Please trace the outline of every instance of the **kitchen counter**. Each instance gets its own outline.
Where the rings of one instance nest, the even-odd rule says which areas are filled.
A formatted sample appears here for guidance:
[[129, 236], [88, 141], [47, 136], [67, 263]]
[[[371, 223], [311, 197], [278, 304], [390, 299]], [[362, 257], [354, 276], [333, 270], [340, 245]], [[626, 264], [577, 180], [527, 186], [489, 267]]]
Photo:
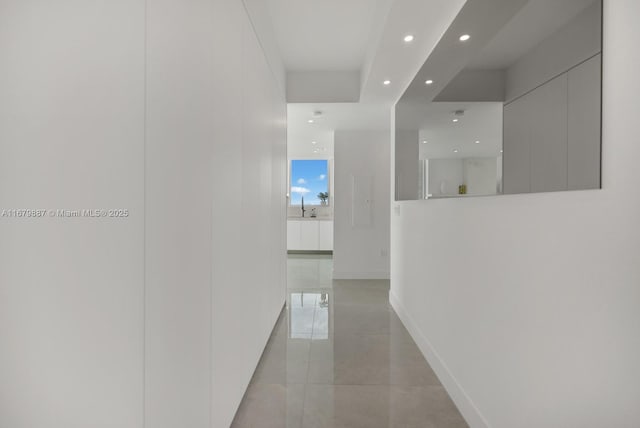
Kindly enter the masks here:
[[289, 221], [333, 221], [333, 218], [327, 217], [317, 217], [313, 218], [311, 217], [307, 217], [301, 218], [303, 217], [291, 217], [291, 216], [286, 219]]

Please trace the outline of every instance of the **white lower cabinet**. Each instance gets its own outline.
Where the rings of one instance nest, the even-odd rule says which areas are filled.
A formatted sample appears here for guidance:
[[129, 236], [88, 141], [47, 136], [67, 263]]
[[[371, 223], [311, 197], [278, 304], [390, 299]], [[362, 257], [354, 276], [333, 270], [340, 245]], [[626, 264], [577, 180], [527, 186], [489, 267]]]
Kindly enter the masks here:
[[319, 232], [318, 221], [300, 221], [300, 243], [298, 249], [303, 250], [319, 250]]
[[302, 221], [293, 221], [289, 220], [287, 223], [287, 249], [296, 249], [300, 246], [301, 236], [301, 225]]
[[287, 225], [288, 237], [287, 235], [288, 250], [317, 251], [327, 251], [333, 249], [333, 221], [307, 220], [288, 220]]
[[333, 221], [320, 221], [319, 224], [319, 250], [333, 250]]

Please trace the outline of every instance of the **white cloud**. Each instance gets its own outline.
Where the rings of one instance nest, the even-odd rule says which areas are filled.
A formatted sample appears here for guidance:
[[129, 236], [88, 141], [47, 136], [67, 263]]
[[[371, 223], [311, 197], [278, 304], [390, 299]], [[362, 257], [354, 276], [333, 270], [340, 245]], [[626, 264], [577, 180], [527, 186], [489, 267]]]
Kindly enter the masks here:
[[297, 180], [297, 184], [303, 185], [301, 184], [306, 184], [306, 180], [303, 178], [301, 178]]
[[321, 174], [318, 178], [318, 180], [324, 180], [326, 179], [326, 175], [325, 174]]
[[291, 192], [294, 193], [302, 194], [303, 195], [310, 192], [310, 190], [304, 187], [293, 186], [292, 188], [291, 186]]

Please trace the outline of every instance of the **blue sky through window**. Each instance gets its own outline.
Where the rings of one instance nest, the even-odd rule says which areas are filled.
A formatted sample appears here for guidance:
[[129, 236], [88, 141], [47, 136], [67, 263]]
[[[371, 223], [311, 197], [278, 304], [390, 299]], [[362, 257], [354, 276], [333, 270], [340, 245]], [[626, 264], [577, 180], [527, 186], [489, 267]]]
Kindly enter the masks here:
[[291, 165], [291, 172], [290, 195], [291, 205], [300, 205], [303, 195], [305, 204], [314, 205], [320, 205], [320, 199], [316, 196], [321, 192], [328, 192], [328, 160], [292, 160]]

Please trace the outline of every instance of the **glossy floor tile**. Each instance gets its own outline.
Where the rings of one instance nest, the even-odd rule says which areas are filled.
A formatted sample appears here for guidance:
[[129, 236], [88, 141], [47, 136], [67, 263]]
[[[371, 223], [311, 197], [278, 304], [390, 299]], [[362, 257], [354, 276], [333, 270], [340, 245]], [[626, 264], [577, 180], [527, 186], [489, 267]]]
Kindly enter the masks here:
[[288, 262], [288, 292], [287, 305], [276, 325], [233, 423], [233, 428], [360, 428], [448, 428], [467, 427], [466, 423], [388, 302], [389, 281], [331, 280], [332, 256], [316, 255], [290, 255]]

